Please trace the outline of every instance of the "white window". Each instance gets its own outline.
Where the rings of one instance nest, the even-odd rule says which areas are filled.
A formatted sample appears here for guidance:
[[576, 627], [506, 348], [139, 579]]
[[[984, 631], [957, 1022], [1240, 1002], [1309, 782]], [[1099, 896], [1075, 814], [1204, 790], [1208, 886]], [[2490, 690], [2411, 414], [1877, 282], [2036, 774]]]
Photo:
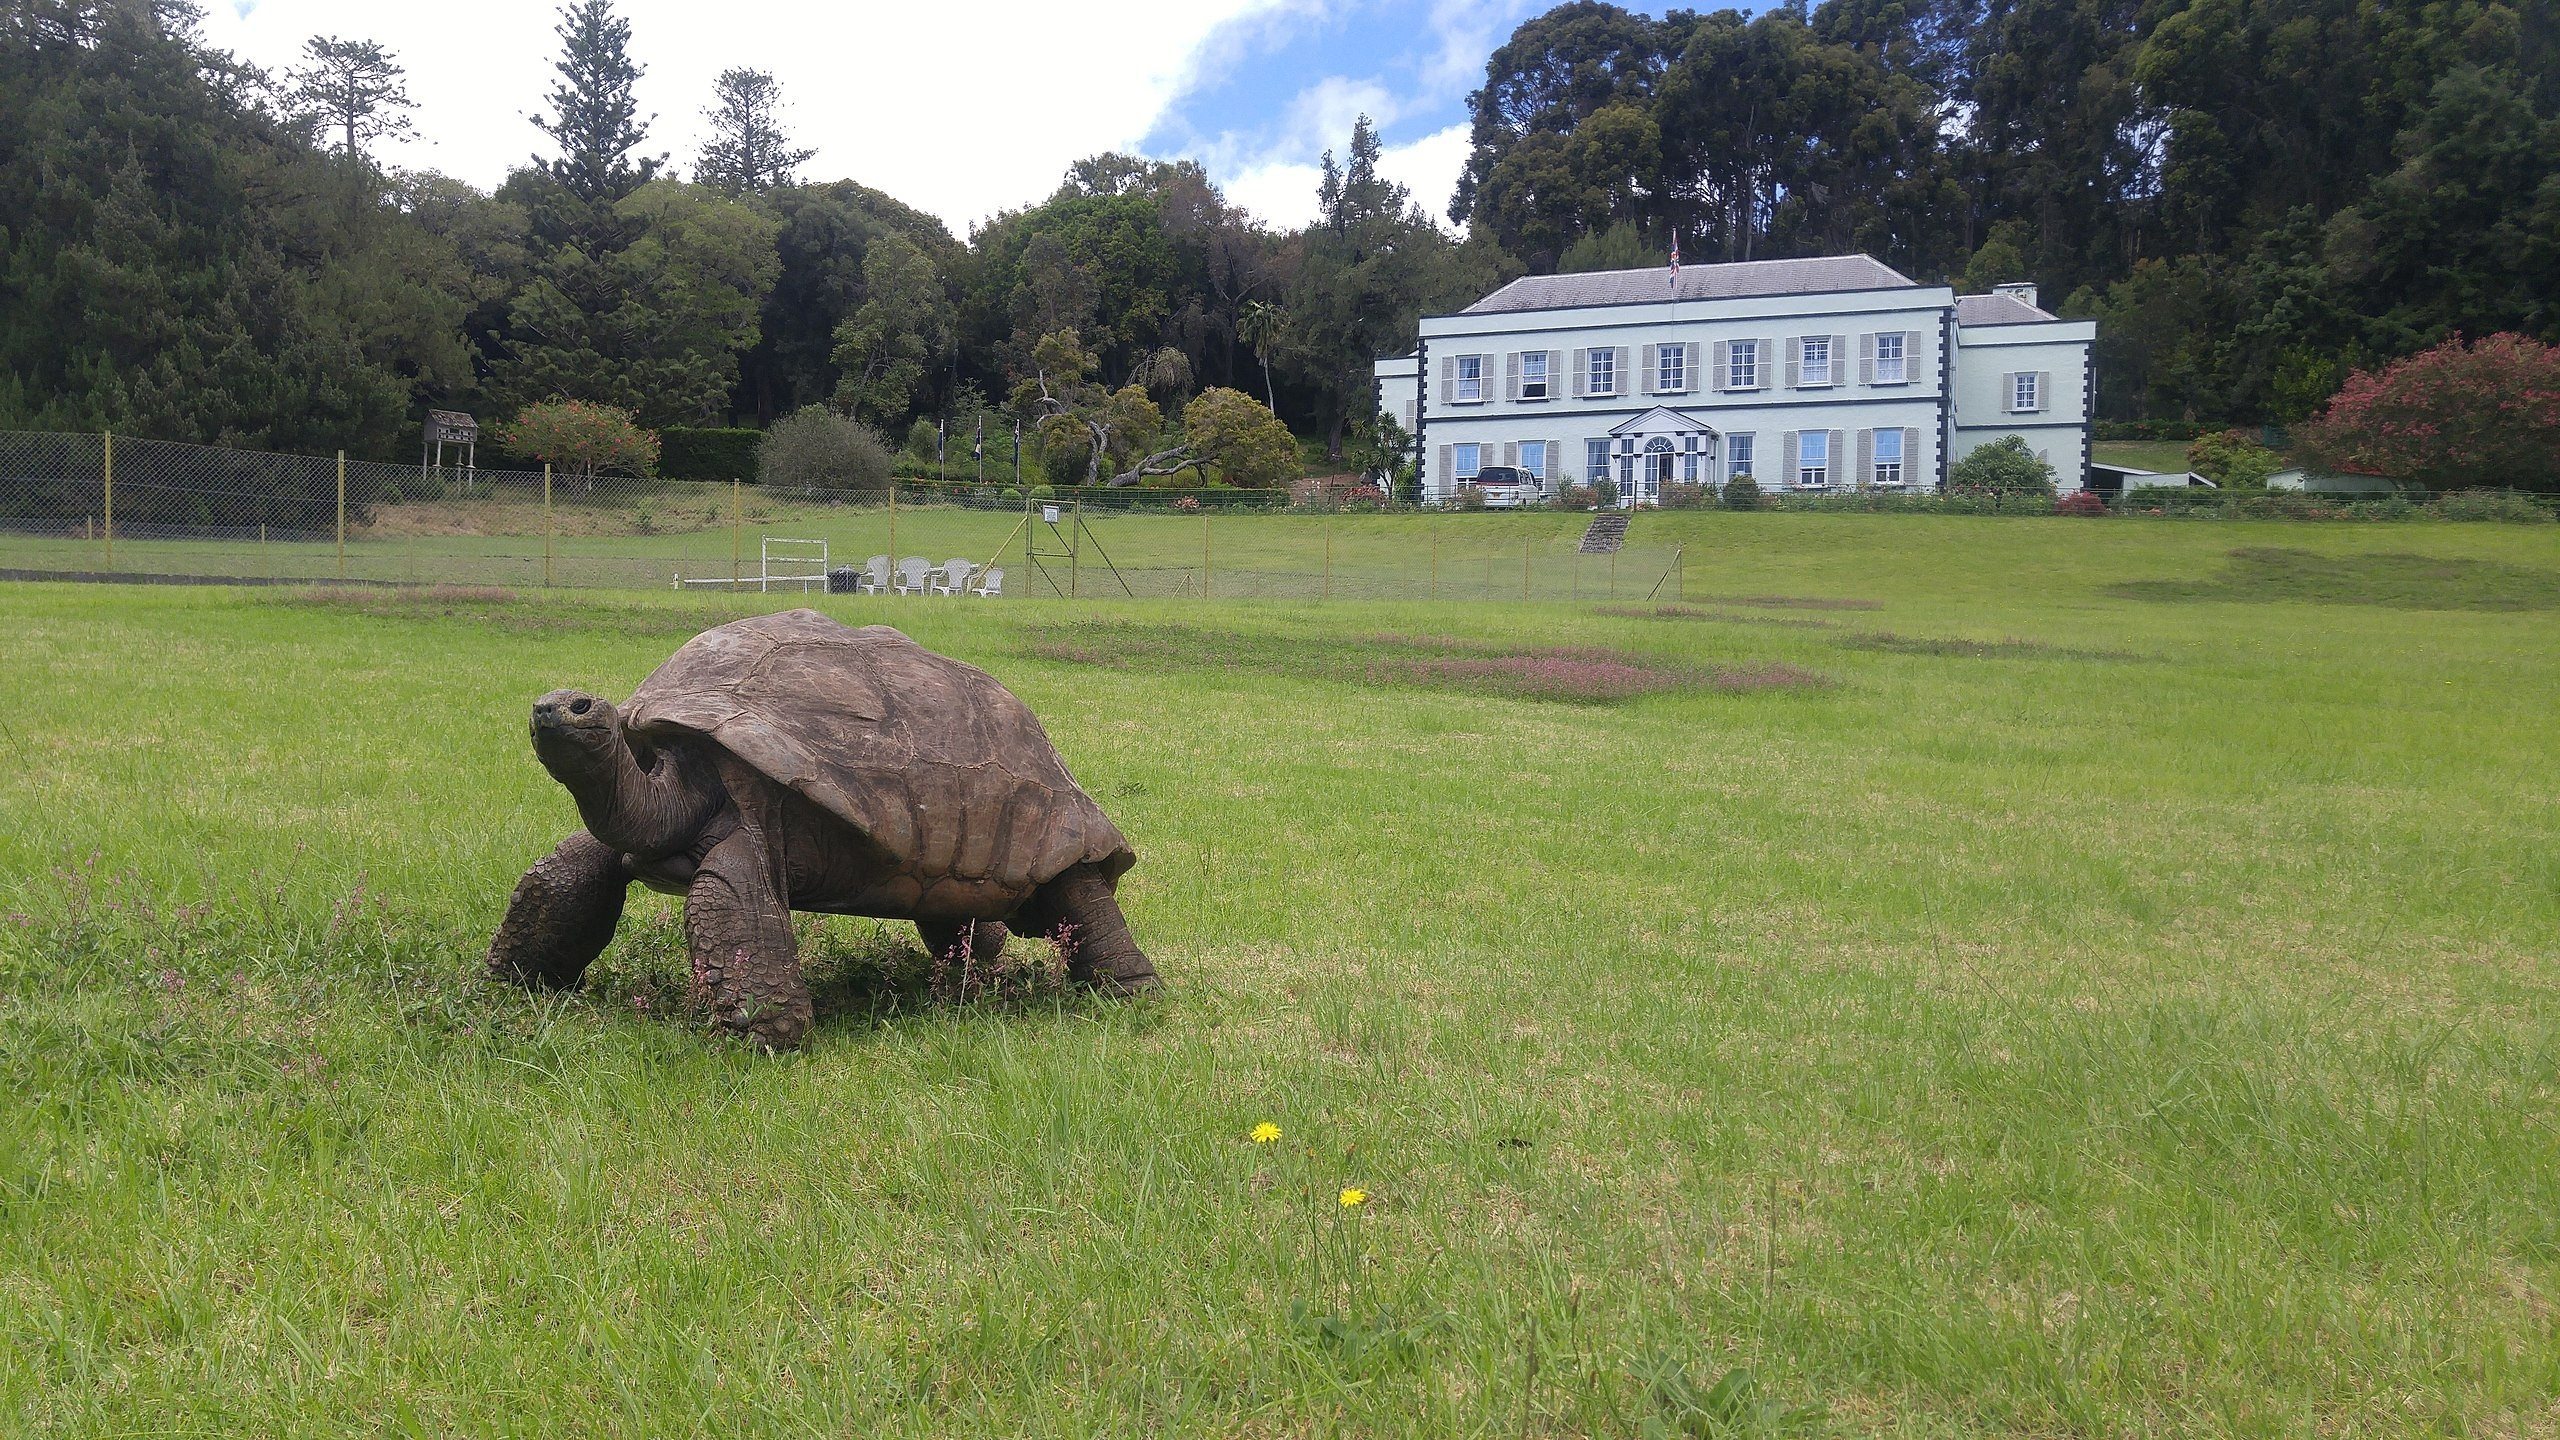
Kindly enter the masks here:
[[1877, 384], [1904, 384], [1907, 379], [1906, 337], [1903, 332], [1876, 335], [1874, 377]]
[[1900, 486], [1903, 482], [1904, 456], [1904, 433], [1900, 428], [1877, 430], [1874, 435], [1874, 483], [1880, 486]]
[[1481, 468], [1481, 446], [1474, 443], [1459, 443], [1452, 446], [1453, 478], [1461, 482], [1473, 480]]
[[1658, 347], [1657, 391], [1664, 393], [1678, 392], [1686, 388], [1685, 366], [1688, 347], [1684, 344], [1666, 344]]
[[1694, 448], [1688, 448], [1683, 451], [1681, 466], [1681, 479], [1683, 483], [1697, 483], [1699, 476], [1700, 456]]
[[1594, 396], [1611, 396], [1617, 392], [1617, 379], [1615, 367], [1616, 352], [1614, 346], [1590, 349], [1587, 359], [1586, 394]]
[[1543, 400], [1549, 397], [1548, 356], [1546, 351], [1527, 352], [1521, 356], [1521, 399], [1526, 400]]
[[1610, 468], [1610, 441], [1605, 438], [1586, 440], [1586, 458], [1584, 470], [1586, 481], [1594, 482], [1607, 476]]
[[1463, 403], [1481, 402], [1483, 398], [1483, 377], [1484, 357], [1480, 355], [1460, 355], [1455, 357], [1456, 401]]
[[2019, 372], [2014, 377], [2012, 410], [2022, 412], [2034, 411], [2040, 408], [2040, 397], [2038, 393], [2038, 372]]
[[1731, 341], [1728, 351], [1728, 375], [1726, 388], [1737, 390], [1758, 389], [1758, 374], [1759, 354], [1757, 340]]
[[1826, 386], [1832, 384], [1831, 365], [1831, 342], [1828, 336], [1801, 338], [1800, 384], [1807, 386]]
[[1749, 434], [1735, 434], [1727, 437], [1727, 465], [1728, 479], [1753, 477], [1755, 437]]
[[1827, 485], [1829, 472], [1828, 431], [1806, 431], [1800, 433], [1798, 443], [1798, 467], [1797, 484], [1802, 487], [1817, 488]]
[[1542, 482], [1547, 478], [1548, 470], [1547, 443], [1542, 441], [1525, 441], [1520, 444], [1519, 468], [1531, 477]]

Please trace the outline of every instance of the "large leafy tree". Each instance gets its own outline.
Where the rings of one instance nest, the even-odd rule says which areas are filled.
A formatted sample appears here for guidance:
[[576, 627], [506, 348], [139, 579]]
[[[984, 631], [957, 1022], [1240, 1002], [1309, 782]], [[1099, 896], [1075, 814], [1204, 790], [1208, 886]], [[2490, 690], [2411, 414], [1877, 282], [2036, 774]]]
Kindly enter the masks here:
[[907, 417], [936, 357], [942, 354], [950, 338], [954, 312], [931, 258], [905, 237], [891, 232], [872, 241], [864, 261], [864, 299], [838, 330], [834, 361], [841, 376], [835, 402], [857, 417], [887, 428]]

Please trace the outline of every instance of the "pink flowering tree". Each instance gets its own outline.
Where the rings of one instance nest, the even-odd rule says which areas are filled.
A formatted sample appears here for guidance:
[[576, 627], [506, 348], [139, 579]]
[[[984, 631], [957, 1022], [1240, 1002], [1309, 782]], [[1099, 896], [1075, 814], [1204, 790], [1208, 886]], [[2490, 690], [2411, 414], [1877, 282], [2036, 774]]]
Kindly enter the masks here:
[[558, 400], [528, 406], [502, 430], [502, 440], [512, 454], [548, 462], [592, 492], [595, 475], [602, 473], [648, 476], [654, 473], [660, 456], [660, 437], [636, 424], [628, 410], [573, 400]]
[[2379, 372], [2354, 372], [2316, 419], [2295, 429], [2302, 458], [2324, 469], [2384, 476], [2437, 489], [2481, 487], [2560, 492], [2560, 349], [2517, 334], [2501, 333], [2467, 344], [2458, 338], [2393, 363]]

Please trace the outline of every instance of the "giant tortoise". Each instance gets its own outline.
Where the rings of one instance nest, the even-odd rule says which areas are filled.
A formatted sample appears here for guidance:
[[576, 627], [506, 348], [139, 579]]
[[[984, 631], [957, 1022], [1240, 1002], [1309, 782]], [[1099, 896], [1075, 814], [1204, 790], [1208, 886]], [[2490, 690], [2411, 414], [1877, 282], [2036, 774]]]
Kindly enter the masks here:
[[1136, 858], [1120, 831], [1070, 775], [1039, 723], [1017, 698], [980, 669], [931, 653], [887, 625], [854, 629], [806, 609], [727, 623], [691, 639], [643, 682], [623, 709], [579, 690], [553, 690], [534, 704], [530, 737], [541, 764], [570, 792], [585, 823], [521, 879], [487, 955], [491, 974], [541, 988], [571, 987], [612, 937], [630, 881], [682, 897], [693, 977], [722, 1024], [772, 1049], [798, 1046], [812, 1022], [811, 997], [798, 965], [792, 909], [913, 921], [931, 950], [993, 955], [1013, 928], [1050, 937], [1066, 952], [1070, 978], [1114, 994], [1136, 993], [1157, 983], [1116, 902], [1117, 881]]

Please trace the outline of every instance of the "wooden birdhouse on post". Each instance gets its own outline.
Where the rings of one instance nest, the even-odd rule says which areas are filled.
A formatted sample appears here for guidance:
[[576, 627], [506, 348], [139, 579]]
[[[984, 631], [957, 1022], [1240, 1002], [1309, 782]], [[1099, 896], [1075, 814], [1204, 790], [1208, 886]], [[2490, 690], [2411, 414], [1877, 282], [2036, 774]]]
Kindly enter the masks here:
[[476, 443], [478, 427], [475, 417], [463, 412], [430, 409], [425, 424], [424, 445], [422, 449], [422, 480], [444, 467], [446, 446], [453, 445], [461, 448], [465, 493], [469, 492], [476, 469]]

